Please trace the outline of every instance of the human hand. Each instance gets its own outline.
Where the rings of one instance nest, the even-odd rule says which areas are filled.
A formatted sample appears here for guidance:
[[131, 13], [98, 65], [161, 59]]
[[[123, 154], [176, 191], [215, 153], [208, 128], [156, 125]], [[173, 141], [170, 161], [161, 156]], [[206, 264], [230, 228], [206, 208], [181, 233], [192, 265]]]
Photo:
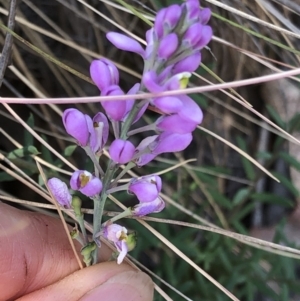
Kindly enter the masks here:
[[[134, 270], [126, 264], [118, 265], [114, 262], [105, 262], [80, 270], [71, 248], [66, 234], [60, 220], [37, 213], [18, 210], [0, 202], [0, 301], [16, 300], [21, 301], [36, 301], [40, 300], [47, 301], [78, 301], [100, 300], [125, 301], [151, 301], [153, 297], [153, 282], [146, 274]], [[101, 260], [107, 260], [111, 252], [102, 245], [101, 250]]]

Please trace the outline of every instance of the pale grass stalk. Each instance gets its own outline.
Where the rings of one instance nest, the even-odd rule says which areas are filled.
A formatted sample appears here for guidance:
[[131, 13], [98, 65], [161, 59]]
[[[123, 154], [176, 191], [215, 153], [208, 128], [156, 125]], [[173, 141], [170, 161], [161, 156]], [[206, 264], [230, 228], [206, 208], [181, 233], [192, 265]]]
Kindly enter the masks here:
[[275, 30], [281, 33], [295, 37], [299, 39], [300, 37], [300, 35], [296, 33], [285, 29], [268, 22], [265, 21], [246, 13], [234, 8], [234, 7], [227, 5], [216, 0], [204, 0], [207, 2], [215, 5], [226, 10], [242, 17], [249, 20]]
[[275, 181], [280, 182], [276, 177], [272, 175], [269, 171], [258, 162], [245, 152], [230, 142], [213, 132], [203, 127], [199, 126], [197, 128], [207, 133], [221, 141], [227, 145], [232, 148], [246, 158], [251, 162], [265, 173], [270, 177], [275, 180]]
[[100, 12], [90, 5], [85, 2], [86, 1], [80, 0], [78, 0], [76, 1], [82, 4], [88, 8], [92, 11], [100, 16], [107, 21], [121, 30], [128, 35], [132, 37], [142, 44], [145, 45], [146, 45], [146, 42], [142, 39], [135, 35], [131, 32], [129, 31], [125, 28], [121, 26], [116, 22], [112, 20], [104, 14]]
[[[237, 177], [232, 176], [209, 170], [208, 168], [199, 167], [186, 164], [185, 167], [186, 169], [190, 169], [195, 171], [210, 175], [225, 179], [236, 182], [244, 184], [249, 186], [253, 186], [254, 185], [253, 182], [245, 179], [241, 179]], [[172, 165], [176, 164], [178, 163], [173, 160], [157, 157], [155, 159], [156, 161]]]

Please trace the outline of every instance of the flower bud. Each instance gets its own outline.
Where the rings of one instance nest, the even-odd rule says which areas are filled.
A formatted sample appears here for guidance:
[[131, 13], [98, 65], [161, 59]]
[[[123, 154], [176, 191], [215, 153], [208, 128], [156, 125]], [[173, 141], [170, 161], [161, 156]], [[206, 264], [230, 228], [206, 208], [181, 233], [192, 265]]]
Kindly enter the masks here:
[[132, 208], [132, 215], [141, 217], [152, 213], [156, 213], [160, 212], [165, 208], [165, 204], [163, 200], [159, 197], [156, 198], [156, 199], [151, 202], [142, 202]]
[[210, 41], [212, 39], [213, 31], [212, 33], [212, 28], [210, 26], [204, 25], [206, 26], [203, 26], [201, 38], [196, 44], [194, 47], [194, 49], [201, 49], [207, 45]]
[[206, 25], [208, 22], [211, 16], [211, 10], [209, 8], [205, 8], [201, 10], [200, 15], [200, 20], [201, 24]]
[[[126, 113], [126, 101], [116, 100], [110, 100], [108, 101], [102, 101], [101, 104], [109, 118], [110, 118], [115, 121], [121, 121], [124, 116]], [[115, 85], [111, 86], [110, 86], [102, 91], [101, 95], [104, 96], [115, 96], [124, 95], [124, 93], [119, 86]]]
[[89, 135], [90, 135], [88, 127], [88, 122], [90, 122], [91, 118], [87, 115], [84, 114], [78, 110], [73, 108], [72, 108], [65, 110], [63, 114], [63, 123], [66, 130], [68, 134], [75, 138], [80, 145], [82, 146], [86, 146], [89, 140]]
[[152, 176], [146, 176], [142, 177], [139, 179], [133, 179], [129, 185], [128, 190], [129, 193], [131, 193], [135, 194], [139, 201], [144, 202], [150, 202], [155, 200], [158, 196], [161, 190], [162, 184], [161, 178], [159, 176], [155, 175], [150, 175]]
[[57, 178], [52, 178], [48, 180], [47, 184], [53, 196], [59, 204], [61, 206], [69, 209], [71, 208], [71, 204], [72, 198], [70, 193], [69, 192], [67, 185], [59, 179]]
[[198, 51], [193, 54], [186, 57], [178, 62], [173, 66], [172, 73], [175, 74], [182, 73], [186, 72], [191, 73], [197, 70], [201, 62], [201, 53]]
[[202, 36], [203, 27], [204, 27], [203, 25], [199, 23], [195, 23], [188, 28], [183, 37], [183, 43], [185, 43], [187, 44], [189, 48], [193, 47], [198, 43]]
[[77, 190], [78, 190], [83, 194], [89, 197], [93, 197], [97, 195], [101, 192], [102, 188], [102, 183], [100, 179], [94, 176], [90, 173], [88, 171], [78, 170], [73, 173], [70, 180], [70, 185], [72, 189]]
[[129, 162], [132, 159], [135, 152], [135, 148], [133, 144], [129, 141], [126, 141], [121, 139], [117, 139], [112, 142], [112, 143], [109, 150], [110, 156], [113, 161], [119, 164], [125, 164]]
[[137, 53], [143, 57], [145, 52], [141, 45], [135, 40], [125, 35], [115, 32], [109, 32], [106, 36], [109, 41], [116, 47], [121, 50]]
[[158, 56], [159, 58], [167, 60], [168, 59], [175, 53], [178, 47], [178, 38], [176, 34], [174, 33], [170, 33], [172, 34], [169, 34], [162, 39], [159, 45], [158, 52]]
[[93, 81], [101, 91], [108, 87], [109, 86], [114, 85], [118, 85], [119, 81], [119, 73], [117, 68], [116, 67], [110, 60], [104, 58], [102, 59], [92, 61], [91, 65], [90, 66], [90, 74]]

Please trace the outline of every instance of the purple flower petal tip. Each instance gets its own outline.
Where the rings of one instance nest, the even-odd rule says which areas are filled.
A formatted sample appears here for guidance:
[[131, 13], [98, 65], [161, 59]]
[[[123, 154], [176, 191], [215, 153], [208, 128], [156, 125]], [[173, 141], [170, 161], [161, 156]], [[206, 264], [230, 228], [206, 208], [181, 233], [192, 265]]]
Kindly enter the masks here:
[[121, 50], [132, 52], [136, 53], [144, 57], [145, 52], [141, 45], [135, 40], [125, 35], [115, 32], [109, 32], [106, 36], [109, 41], [116, 47]]
[[132, 159], [135, 152], [135, 148], [133, 144], [129, 141], [126, 141], [121, 139], [117, 139], [112, 142], [112, 143], [109, 150], [110, 156], [113, 161], [119, 164], [125, 164], [129, 162]]
[[86, 146], [88, 142], [89, 138], [89, 132], [87, 118], [91, 118], [89, 116], [84, 114], [78, 110], [73, 108], [72, 108], [65, 110], [63, 114], [63, 123], [68, 134], [75, 138], [80, 145], [82, 146]]

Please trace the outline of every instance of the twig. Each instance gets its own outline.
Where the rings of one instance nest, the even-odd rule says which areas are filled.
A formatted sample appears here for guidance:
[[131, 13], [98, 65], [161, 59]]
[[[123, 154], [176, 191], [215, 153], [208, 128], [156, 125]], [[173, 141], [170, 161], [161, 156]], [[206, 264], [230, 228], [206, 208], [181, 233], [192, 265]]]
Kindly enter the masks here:
[[[10, 60], [13, 42], [13, 36], [9, 33], [7, 33], [5, 39], [5, 40], [0, 59], [0, 87], [1, 87], [5, 72]], [[15, 19], [17, 3], [18, 0], [11, 0], [10, 3], [8, 19], [8, 23], [7, 27], [12, 30], [14, 30], [15, 23]]]

